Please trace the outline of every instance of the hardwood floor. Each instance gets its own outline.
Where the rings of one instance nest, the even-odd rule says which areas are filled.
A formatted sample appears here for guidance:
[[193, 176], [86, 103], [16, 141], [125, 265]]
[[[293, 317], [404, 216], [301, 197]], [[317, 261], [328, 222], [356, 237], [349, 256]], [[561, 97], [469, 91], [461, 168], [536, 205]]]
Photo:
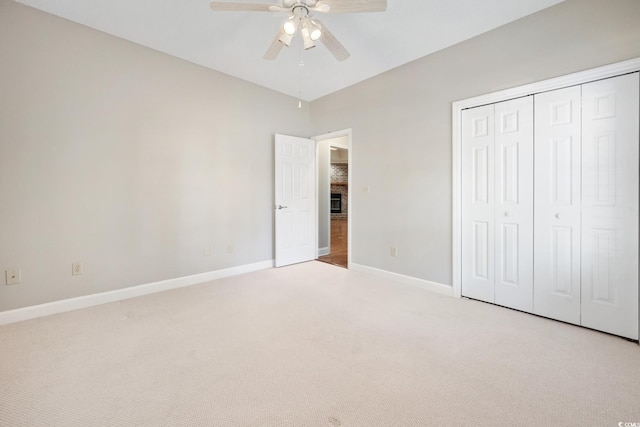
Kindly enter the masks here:
[[321, 256], [317, 259], [320, 261], [340, 266], [347, 268], [348, 264], [348, 223], [347, 219], [331, 219], [331, 246], [329, 255]]

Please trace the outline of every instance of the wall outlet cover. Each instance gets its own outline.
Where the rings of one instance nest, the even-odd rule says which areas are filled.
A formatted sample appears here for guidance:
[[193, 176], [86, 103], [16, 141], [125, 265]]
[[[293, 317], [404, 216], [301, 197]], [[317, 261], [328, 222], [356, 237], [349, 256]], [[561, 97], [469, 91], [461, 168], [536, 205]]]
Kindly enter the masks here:
[[8, 285], [12, 285], [21, 283], [21, 270], [19, 269], [9, 269], [5, 271], [6, 279], [6, 284]]
[[79, 275], [83, 274], [83, 264], [80, 262], [75, 262], [73, 263], [72, 264], [72, 275]]

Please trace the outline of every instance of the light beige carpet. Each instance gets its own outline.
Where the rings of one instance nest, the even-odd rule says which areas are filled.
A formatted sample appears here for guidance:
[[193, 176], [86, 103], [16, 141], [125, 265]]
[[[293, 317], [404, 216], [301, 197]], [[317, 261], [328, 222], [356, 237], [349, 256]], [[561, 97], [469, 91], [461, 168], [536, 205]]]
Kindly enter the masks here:
[[612, 336], [474, 301], [449, 298], [314, 261], [285, 268], [267, 270], [163, 293], [0, 327], [0, 426], [162, 426], [185, 425], [222, 426], [616, 426], [621, 422], [640, 422], [640, 348], [636, 344]]

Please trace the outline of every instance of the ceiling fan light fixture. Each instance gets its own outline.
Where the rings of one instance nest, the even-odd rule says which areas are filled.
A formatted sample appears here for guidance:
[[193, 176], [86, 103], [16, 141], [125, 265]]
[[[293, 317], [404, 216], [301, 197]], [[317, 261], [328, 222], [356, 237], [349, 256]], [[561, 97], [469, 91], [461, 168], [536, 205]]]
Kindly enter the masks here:
[[308, 27], [304, 24], [301, 30], [301, 34], [303, 41], [304, 45], [304, 49], [307, 50], [312, 48], [316, 46], [313, 40], [311, 39]]
[[309, 23], [308, 23], [310, 38], [314, 41], [318, 40], [321, 36], [322, 35], [321, 26], [312, 20], [309, 20]]
[[295, 33], [297, 29], [296, 21], [294, 16], [290, 16], [288, 20], [283, 24], [283, 29], [286, 34], [291, 35], [295, 34]]
[[281, 43], [288, 47], [289, 47], [293, 38], [293, 35], [282, 31], [278, 39]]

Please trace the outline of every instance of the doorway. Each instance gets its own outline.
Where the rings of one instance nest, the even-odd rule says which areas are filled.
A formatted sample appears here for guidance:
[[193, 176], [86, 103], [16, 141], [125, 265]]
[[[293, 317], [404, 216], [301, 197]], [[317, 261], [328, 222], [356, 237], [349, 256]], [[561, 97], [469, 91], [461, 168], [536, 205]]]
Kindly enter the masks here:
[[350, 131], [342, 131], [314, 138], [317, 142], [318, 204], [318, 260], [342, 267], [348, 268], [350, 259], [351, 203], [350, 185], [351, 181], [350, 160]]

